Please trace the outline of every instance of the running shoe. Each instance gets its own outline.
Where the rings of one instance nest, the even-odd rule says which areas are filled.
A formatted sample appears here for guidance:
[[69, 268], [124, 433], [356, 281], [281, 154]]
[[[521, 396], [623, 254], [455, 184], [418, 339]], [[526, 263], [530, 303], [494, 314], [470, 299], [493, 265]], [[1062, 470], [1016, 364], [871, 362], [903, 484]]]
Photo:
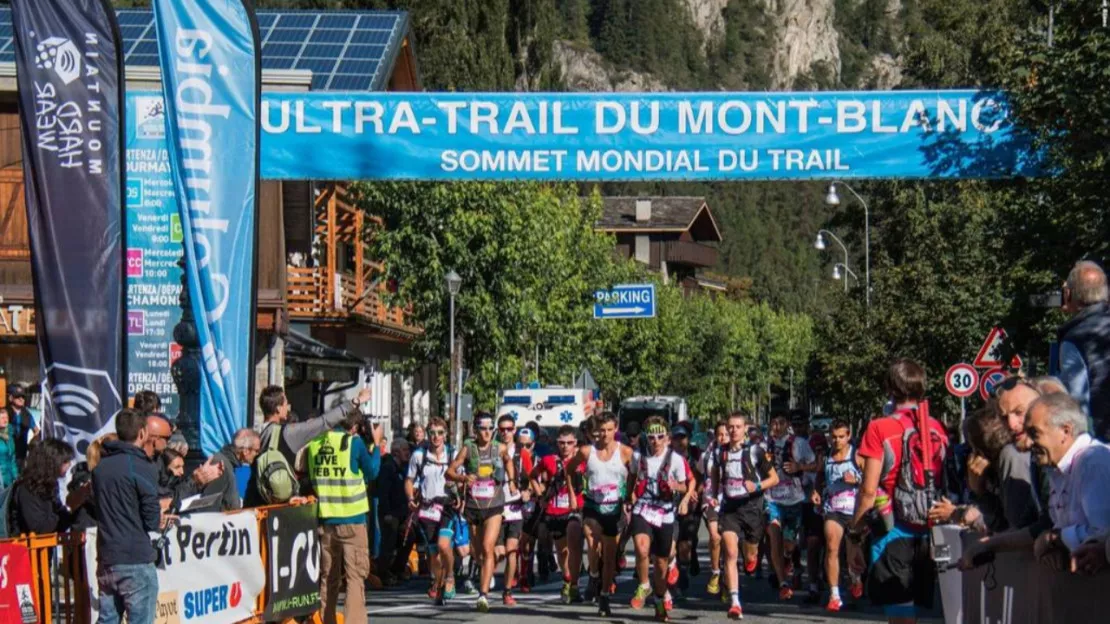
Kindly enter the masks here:
[[727, 613], [727, 617], [732, 620], [742, 620], [743, 618], [742, 608], [738, 605], [732, 605], [729, 609]]
[[610, 604], [610, 599], [609, 595], [601, 595], [598, 599], [598, 612], [600, 616], [607, 617], [612, 617], [612, 612]]
[[843, 605], [842, 601], [838, 598], [831, 597], [825, 609], [830, 612], [839, 612]]
[[679, 570], [676, 564], [672, 562], [670, 567], [668, 570], [667, 583], [669, 586], [673, 586], [677, 584], [679, 579]]
[[427, 594], [430, 599], [435, 600], [439, 594], [437, 586], [433, 585], [428, 590]]
[[631, 608], [638, 610], [644, 607], [647, 597], [650, 595], [651, 591], [650, 587], [641, 586], [637, 587], [630, 603]]
[[794, 593], [792, 588], [787, 584], [783, 584], [779, 591], [779, 599], [784, 601], [792, 599]]
[[476, 606], [477, 611], [484, 613], [488, 613], [490, 610], [489, 602], [486, 596], [480, 596], [477, 601]]
[[752, 573], [757, 571], [758, 565], [758, 560], [750, 560], [745, 559], [744, 564], [744, 569], [747, 575], [751, 575]]
[[655, 621], [660, 622], [669, 622], [670, 620], [668, 611], [664, 603], [659, 603], [657, 602], [655, 606]]
[[446, 605], [446, 599], [442, 593], [437, 593], [437, 594], [434, 600], [434, 605], [441, 607]]
[[517, 605], [517, 602], [514, 597], [511, 591], [507, 591], [503, 592], [503, 604], [506, 606], [512, 607]]
[[575, 585], [570, 588], [570, 602], [573, 604], [580, 604], [584, 602], [584, 601], [579, 591], [579, 588]]
[[472, 595], [476, 593], [476, 589], [474, 584], [472, 580], [468, 578], [464, 581], [463, 586], [463, 591], [465, 594]]
[[571, 605], [571, 586], [569, 581], [564, 581], [561, 591], [560, 596], [561, 600], [564, 605]]
[[443, 599], [450, 600], [456, 598], [456, 589], [454, 583], [452, 583], [445, 586], [443, 594]]
[[722, 603], [727, 605], [731, 603], [730, 593], [726, 591], [720, 591], [720, 598]]
[[669, 594], [664, 597], [663, 603], [664, 609], [668, 612], [673, 611], [673, 599]]
[[864, 586], [861, 580], [858, 579], [851, 583], [850, 588], [850, 594], [853, 599], [857, 600], [861, 599], [864, 593]]
[[712, 575], [707, 584], [707, 592], [709, 595], [716, 596], [720, 593], [720, 574], [718, 573]]

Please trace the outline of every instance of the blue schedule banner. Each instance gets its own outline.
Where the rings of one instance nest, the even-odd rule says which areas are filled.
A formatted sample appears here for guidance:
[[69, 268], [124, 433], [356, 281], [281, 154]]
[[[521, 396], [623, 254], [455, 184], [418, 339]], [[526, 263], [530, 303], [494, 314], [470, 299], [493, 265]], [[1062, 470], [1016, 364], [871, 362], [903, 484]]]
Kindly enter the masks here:
[[938, 91], [766, 93], [567, 94], [419, 93], [267, 93], [262, 102], [262, 176], [267, 179], [464, 180], [788, 180], [843, 178], [984, 178], [1035, 175], [1038, 171], [1028, 138], [1014, 128], [1006, 95], [997, 91]]
[[258, 26], [247, 0], [154, 0], [153, 5], [157, 31], [170, 168], [181, 221], [186, 263], [186, 279], [201, 350], [200, 411], [200, 445], [206, 457], [230, 442], [236, 430], [246, 425], [252, 399], [257, 206], [260, 82]]
[[178, 414], [177, 389], [171, 374], [171, 364], [181, 353], [181, 347], [173, 339], [173, 329], [180, 318], [181, 268], [176, 264], [182, 253], [183, 232], [174, 191], [165, 136], [165, 111], [161, 95], [153, 92], [140, 96], [128, 96], [126, 104], [126, 241], [128, 372], [128, 397], [142, 390], [154, 391], [161, 398], [163, 412], [172, 417]]

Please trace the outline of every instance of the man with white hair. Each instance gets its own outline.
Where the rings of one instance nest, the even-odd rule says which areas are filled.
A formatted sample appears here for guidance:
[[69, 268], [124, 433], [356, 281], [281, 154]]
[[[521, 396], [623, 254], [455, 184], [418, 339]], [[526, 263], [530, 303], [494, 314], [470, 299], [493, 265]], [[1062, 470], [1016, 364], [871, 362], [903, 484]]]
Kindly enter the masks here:
[[1067, 387], [1070, 395], [1078, 402], [1091, 421], [1091, 432], [1093, 436], [1104, 441], [1110, 439], [1110, 306], [1108, 302], [1110, 295], [1105, 272], [1097, 263], [1081, 260], [1070, 272], [1063, 290], [1063, 308], [1074, 317], [1059, 328], [1057, 335], [1060, 346], [1060, 377]]
[[222, 494], [220, 506], [221, 510], [235, 510], [243, 507], [243, 492], [250, 475], [250, 468], [261, 449], [261, 439], [259, 434], [250, 428], [242, 428], [235, 433], [232, 442], [213, 455], [213, 459], [224, 465], [222, 475], [208, 485], [204, 491], [205, 496], [217, 493]]
[[1110, 448], [1093, 440], [1087, 432], [1087, 419], [1076, 402], [1066, 395], [1056, 394], [1041, 397], [1031, 405], [1026, 418], [1026, 432], [1032, 443], [1032, 454], [1040, 466], [1055, 466], [1056, 471], [1052, 473], [1049, 506], [1053, 529], [1039, 535], [1033, 548], [1037, 557], [1058, 564], [1062, 563], [1058, 556], [1076, 550], [1086, 541], [1110, 528], [1110, 490], [1105, 486], [1110, 480]]
[[1025, 414], [1023, 444], [1029, 447], [1035, 461], [1041, 469], [1049, 471], [1050, 490], [1046, 514], [1034, 525], [998, 534], [968, 546], [961, 557], [961, 568], [970, 569], [978, 555], [988, 551], [998, 552], [1027, 549], [1031, 544], [1038, 558], [1057, 567], [1064, 566], [1067, 553], [1081, 555], [1080, 546], [1104, 533], [1110, 533], [1110, 489], [1104, 487], [1110, 477], [1110, 448], [1092, 439], [1087, 432], [1088, 421], [1075, 400], [1063, 393], [1043, 394], [1030, 404]]

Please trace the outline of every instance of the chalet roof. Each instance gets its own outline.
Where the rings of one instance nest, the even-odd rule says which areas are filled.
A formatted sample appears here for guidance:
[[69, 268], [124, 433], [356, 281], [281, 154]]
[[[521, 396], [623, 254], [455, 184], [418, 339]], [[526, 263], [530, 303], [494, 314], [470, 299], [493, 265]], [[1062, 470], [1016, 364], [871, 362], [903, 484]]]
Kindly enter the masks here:
[[[683, 232], [694, 229], [695, 239], [710, 242], [720, 242], [722, 238], [720, 231], [704, 197], [678, 196], [657, 196], [647, 197], [620, 196], [602, 198], [602, 214], [597, 223], [597, 230], [612, 232]], [[641, 223], [636, 220], [636, 203], [641, 200], [651, 201], [651, 219]]]

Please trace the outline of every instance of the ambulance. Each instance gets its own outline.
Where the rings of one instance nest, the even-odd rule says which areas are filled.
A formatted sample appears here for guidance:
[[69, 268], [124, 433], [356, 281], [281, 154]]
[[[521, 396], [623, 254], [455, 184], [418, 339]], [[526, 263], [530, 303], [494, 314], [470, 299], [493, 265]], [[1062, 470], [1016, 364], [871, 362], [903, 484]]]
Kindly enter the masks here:
[[519, 428], [530, 422], [535, 422], [553, 434], [562, 425], [570, 425], [577, 428], [593, 414], [602, 404], [592, 390], [569, 388], [562, 386], [541, 387], [509, 389], [502, 391], [497, 412], [497, 417], [507, 414], [513, 417]]

